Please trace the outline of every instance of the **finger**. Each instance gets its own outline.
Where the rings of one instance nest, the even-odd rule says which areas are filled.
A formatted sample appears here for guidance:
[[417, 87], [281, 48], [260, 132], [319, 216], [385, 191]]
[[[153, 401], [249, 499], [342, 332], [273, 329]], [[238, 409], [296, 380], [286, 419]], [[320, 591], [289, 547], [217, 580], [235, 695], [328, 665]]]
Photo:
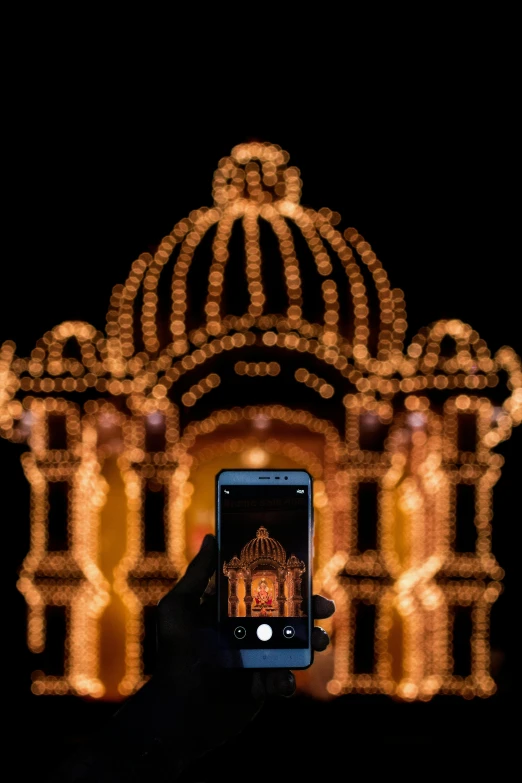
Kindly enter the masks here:
[[171, 591], [164, 598], [162, 602], [169, 604], [175, 603], [178, 599], [193, 598], [198, 599], [202, 596], [215, 569], [217, 560], [216, 541], [214, 536], [208, 534], [205, 537], [198, 553], [190, 563], [183, 577]]
[[201, 627], [210, 627], [215, 626], [217, 619], [218, 612], [217, 595], [215, 594], [208, 594], [205, 592], [199, 606], [198, 610], [200, 618]]
[[267, 696], [277, 696], [290, 697], [295, 693], [296, 687], [295, 677], [291, 671], [287, 670], [268, 670], [265, 681], [265, 688]]
[[335, 606], [335, 602], [321, 595], [314, 595], [312, 598], [312, 608], [314, 619], [326, 619], [330, 617], [334, 614], [336, 608]]
[[205, 600], [206, 598], [214, 596], [216, 593], [216, 573], [214, 572], [211, 577], [205, 589], [202, 600]]
[[328, 633], [324, 629], [320, 627], [314, 627], [311, 640], [313, 649], [318, 652], [324, 651], [328, 646], [330, 641]]

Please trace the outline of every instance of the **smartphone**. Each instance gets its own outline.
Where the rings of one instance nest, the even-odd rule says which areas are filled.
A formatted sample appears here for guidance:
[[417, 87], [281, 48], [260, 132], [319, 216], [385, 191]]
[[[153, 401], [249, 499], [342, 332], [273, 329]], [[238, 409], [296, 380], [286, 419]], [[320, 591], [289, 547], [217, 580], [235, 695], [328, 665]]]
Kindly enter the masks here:
[[216, 477], [216, 534], [218, 546], [217, 580], [219, 652], [221, 665], [230, 668], [280, 668], [303, 669], [309, 667], [313, 661], [311, 638], [313, 623], [311, 608], [313, 529], [312, 478], [308, 472], [301, 470], [222, 470]]

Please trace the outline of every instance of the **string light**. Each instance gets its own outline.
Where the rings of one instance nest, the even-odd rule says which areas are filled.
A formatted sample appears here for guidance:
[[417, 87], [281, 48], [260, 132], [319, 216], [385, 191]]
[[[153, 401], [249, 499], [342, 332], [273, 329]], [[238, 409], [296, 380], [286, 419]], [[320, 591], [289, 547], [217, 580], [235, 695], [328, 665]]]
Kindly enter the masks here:
[[[79, 436], [79, 419], [77, 406], [62, 399], [37, 400], [28, 397], [24, 402], [32, 416], [32, 453], [23, 454], [22, 464], [31, 487], [31, 549], [22, 566], [18, 586], [28, 603], [28, 646], [34, 652], [41, 652], [45, 646], [45, 606], [66, 606], [70, 633], [65, 647], [64, 677], [46, 677], [43, 673], [33, 679], [32, 690], [36, 694], [68, 692], [71, 687], [80, 695], [103, 696], [104, 687], [98, 676], [98, 652], [99, 618], [109, 599], [109, 586], [97, 566], [99, 513], [104, 503], [107, 486], [101, 475], [95, 448], [95, 431], [85, 422], [80, 443]], [[69, 488], [68, 519], [69, 542], [66, 551], [48, 551], [47, 517], [49, 508], [48, 495], [49, 483], [66, 482]], [[68, 443], [66, 449], [48, 449], [49, 435], [48, 418], [50, 413], [65, 417]]]
[[260, 363], [252, 362], [248, 363], [244, 362], [237, 362], [234, 367], [235, 371], [238, 375], [261, 376], [268, 375], [275, 376], [279, 374], [281, 370], [279, 363], [275, 362], [265, 363], [267, 362], [258, 362]]
[[[406, 700], [428, 700], [437, 693], [488, 696], [496, 689], [489, 673], [488, 613], [502, 590], [503, 571], [491, 551], [492, 492], [504, 460], [492, 451], [522, 420], [522, 372], [520, 360], [509, 346], [493, 355], [472, 327], [454, 318], [421, 329], [404, 350], [407, 323], [403, 291], [394, 288], [369, 243], [353, 228], [339, 231], [340, 215], [325, 207], [317, 211], [300, 206], [301, 171], [288, 165], [289, 155], [275, 145], [257, 142], [239, 145], [220, 161], [213, 181], [214, 206], [194, 210], [164, 237], [153, 255], [145, 253], [134, 262], [126, 282], [113, 288], [104, 334], [85, 322], [68, 321], [43, 334], [28, 358], [19, 357], [11, 340], [0, 347], [0, 435], [30, 446], [22, 461], [31, 489], [31, 547], [20, 571], [19, 587], [28, 603], [28, 645], [36, 653], [46, 644], [45, 607], [61, 606], [66, 610], [67, 636], [63, 677], [34, 673], [32, 692], [104, 696], [99, 657], [100, 619], [114, 593], [125, 605], [125, 671], [117, 689], [124, 696], [143, 684], [142, 640], [144, 607], [154, 605], [187, 567], [186, 515], [195, 489], [190, 476], [208, 460], [237, 453], [251, 467], [277, 453], [310, 470], [315, 479], [314, 502], [321, 521], [316, 533], [315, 587], [337, 598], [330, 694], [381, 692]], [[310, 412], [278, 405], [234, 406], [234, 384], [230, 386], [231, 407], [202, 416], [198, 407], [203, 397], [212, 408], [213, 394], [227, 371], [263, 382], [238, 381], [243, 394], [268, 388], [273, 378], [307, 386], [306, 403], [331, 412], [331, 422]], [[101, 472], [107, 459], [116, 459], [125, 494], [126, 549], [114, 572], [113, 583], [100, 569], [100, 518], [110, 490]], [[224, 284], [232, 234], [237, 230], [243, 239], [248, 302], [245, 313], [224, 313]], [[261, 241], [261, 225], [273, 233], [279, 250], [287, 303], [284, 313], [268, 313], [264, 277], [270, 272]], [[56, 481], [68, 486], [68, 542], [63, 552], [49, 548], [49, 486]], [[197, 263], [209, 233], [214, 235], [204, 310], [198, 325], [188, 307], [188, 272]], [[374, 663], [367, 673], [356, 672], [356, 632], [359, 605], [375, 606]], [[145, 549], [145, 501], [150, 490], [164, 493], [165, 552], [150, 552]], [[470, 675], [455, 674], [452, 641], [455, 611], [468, 606], [472, 621]], [[470, 552], [457, 551], [460, 495], [471, 492], [476, 540]], [[310, 259], [323, 303], [311, 322], [304, 317], [302, 267]], [[360, 537], [365, 490], [375, 499], [375, 542], [368, 548]], [[169, 329], [159, 329], [159, 283], [167, 274], [172, 281]], [[301, 431], [323, 439], [322, 456], [297, 444]], [[380, 312], [370, 314], [367, 284], [374, 286]], [[270, 433], [271, 422], [292, 428], [293, 437]], [[213, 371], [218, 356], [223, 368], [219, 374]], [[344, 285], [349, 298], [341, 311]], [[60, 429], [65, 442], [52, 442]], [[249, 426], [259, 437], [244, 434]]]
[[334, 392], [334, 387], [323, 379], [303, 368], [301, 368], [295, 371], [295, 379], [299, 382], [303, 383], [317, 391], [323, 398], [329, 398], [333, 396]]
[[188, 407], [194, 405], [198, 399], [200, 399], [202, 395], [217, 387], [221, 381], [220, 377], [216, 373], [212, 373], [197, 384], [193, 385], [188, 392], [182, 395], [182, 403]]

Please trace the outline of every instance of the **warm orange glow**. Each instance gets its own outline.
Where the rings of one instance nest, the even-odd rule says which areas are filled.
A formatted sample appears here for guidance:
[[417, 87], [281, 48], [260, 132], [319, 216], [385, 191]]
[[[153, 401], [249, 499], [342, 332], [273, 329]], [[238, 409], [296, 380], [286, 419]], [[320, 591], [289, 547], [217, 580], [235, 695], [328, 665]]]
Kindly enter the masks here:
[[[391, 288], [387, 274], [369, 244], [355, 229], [337, 230], [342, 216], [326, 208], [317, 211], [300, 206], [301, 171], [288, 165], [289, 155], [274, 144], [241, 144], [220, 161], [213, 182], [214, 206], [199, 208], [177, 223], [152, 256], [146, 252], [133, 262], [127, 282], [113, 288], [105, 335], [84, 322], [66, 322], [45, 333], [27, 359], [16, 356], [12, 341], [0, 348], [0, 435], [30, 445], [22, 463], [31, 488], [31, 547], [22, 567], [19, 584], [28, 604], [28, 645], [40, 652], [46, 643], [45, 610], [50, 604], [67, 608], [67, 642], [63, 677], [35, 674], [33, 693], [129, 694], [143, 682], [142, 644], [144, 607], [155, 604], [182, 572], [212, 522], [213, 482], [208, 478], [216, 466], [305, 466], [314, 476], [317, 515], [315, 588], [331, 593], [337, 600], [329, 694], [383, 692], [407, 700], [427, 700], [437, 693], [488, 696], [496, 689], [489, 673], [489, 611], [502, 589], [503, 572], [491, 551], [492, 492], [504, 460], [492, 450], [522, 421], [522, 374], [520, 360], [508, 346], [493, 355], [472, 327], [457, 320], [443, 320], [421, 330], [403, 350], [407, 325], [403, 291]], [[237, 226], [243, 232], [247, 305], [242, 315], [225, 314], [223, 290], [232, 234]], [[204, 294], [204, 319], [195, 327], [187, 325], [187, 275], [209, 230], [212, 257]], [[287, 304], [284, 313], [267, 313], [269, 260], [262, 258], [261, 225], [275, 236]], [[471, 670], [468, 676], [456, 675], [452, 659], [453, 609], [472, 607]], [[49, 547], [49, 499], [52, 482], [66, 482], [68, 489], [67, 547], [57, 550]], [[366, 673], [356, 672], [354, 647], [359, 607], [375, 607], [374, 667]], [[303, 317], [302, 252], [310, 253], [322, 311], [312, 322]], [[464, 490], [473, 494], [474, 551], [456, 551], [460, 521], [457, 503]], [[249, 403], [249, 392], [282, 381], [294, 391], [300, 407]], [[123, 659], [107, 674], [100, 634], [113, 616], [121, 627]], [[156, 530], [165, 547], [158, 552], [145, 542], [145, 508], [152, 495], [164, 500]], [[375, 505], [377, 535], [371, 546], [361, 542], [358, 516], [366, 489]], [[103, 551], [104, 524], [114, 501], [117, 483], [122, 526], [108, 553]], [[172, 304], [167, 329], [159, 329], [159, 284], [161, 275], [168, 275]], [[370, 314], [367, 286], [374, 286], [380, 312]], [[321, 454], [304, 446], [308, 435], [324, 440]], [[228, 408], [213, 403], [217, 387], [226, 388]], [[461, 443], [463, 421], [473, 434], [473, 442]], [[52, 444], [53, 432], [63, 424], [64, 443]], [[271, 426], [294, 428], [294, 434], [273, 435]], [[200, 400], [211, 405], [211, 414], [201, 414]], [[345, 291], [349, 313], [340, 312]], [[378, 447], [368, 444], [383, 431]]]

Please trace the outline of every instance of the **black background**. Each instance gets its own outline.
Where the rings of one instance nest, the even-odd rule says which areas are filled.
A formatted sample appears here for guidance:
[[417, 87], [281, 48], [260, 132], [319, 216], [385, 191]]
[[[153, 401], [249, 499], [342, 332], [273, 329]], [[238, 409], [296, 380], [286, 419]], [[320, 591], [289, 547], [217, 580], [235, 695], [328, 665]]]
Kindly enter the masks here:
[[[211, 204], [211, 177], [217, 161], [238, 142], [254, 139], [273, 141], [288, 150], [304, 181], [303, 204], [336, 210], [370, 242], [395, 285], [405, 290], [410, 335], [435, 319], [457, 317], [471, 324], [494, 350], [507, 343], [522, 353], [519, 271], [519, 219], [512, 193], [519, 185], [517, 103], [511, 60], [510, 19], [489, 18], [406, 20], [386, 36], [390, 50], [378, 59], [377, 30], [354, 23], [312, 27], [302, 38], [285, 33], [239, 53], [236, 42], [248, 40], [246, 28], [234, 21], [223, 39], [204, 42], [198, 22], [126, 34], [119, 24], [65, 21], [67, 35], [54, 23], [29, 30], [26, 19], [12, 30], [4, 96], [3, 211], [0, 340], [13, 338], [24, 356], [44, 332], [64, 319], [83, 319], [102, 329], [112, 286], [123, 281], [134, 258], [155, 245], [191, 209]], [[302, 699], [269, 705], [262, 719], [274, 737], [286, 736], [292, 747], [291, 770], [308, 769], [312, 759], [342, 775], [354, 770], [371, 771], [378, 756], [386, 770], [438, 768], [472, 770], [489, 761], [502, 766], [513, 747], [515, 688], [518, 679], [519, 555], [514, 537], [520, 516], [521, 432], [499, 447], [507, 462], [495, 491], [493, 552], [506, 571], [505, 591], [493, 609], [491, 634], [498, 694], [486, 701], [439, 698], [428, 704], [400, 704], [383, 697], [346, 697], [325, 705]], [[3, 516], [4, 609], [10, 620], [4, 635], [4, 675], [12, 687], [12, 699], [2, 703], [18, 741], [22, 736], [31, 754], [15, 755], [20, 768], [37, 770], [93, 731], [113, 707], [69, 698], [34, 698], [29, 691], [32, 663], [25, 645], [25, 603], [15, 588], [16, 572], [28, 548], [28, 492], [19, 461], [21, 448], [1, 441]], [[208, 764], [223, 764], [234, 776], [247, 754], [246, 741], [216, 755]], [[316, 43], [321, 35], [340, 56], [336, 61], [317, 52]], [[129, 50], [120, 56], [112, 53], [123, 38]], [[275, 68], [264, 71], [270, 53]], [[159, 50], [169, 58], [158, 63]]]

